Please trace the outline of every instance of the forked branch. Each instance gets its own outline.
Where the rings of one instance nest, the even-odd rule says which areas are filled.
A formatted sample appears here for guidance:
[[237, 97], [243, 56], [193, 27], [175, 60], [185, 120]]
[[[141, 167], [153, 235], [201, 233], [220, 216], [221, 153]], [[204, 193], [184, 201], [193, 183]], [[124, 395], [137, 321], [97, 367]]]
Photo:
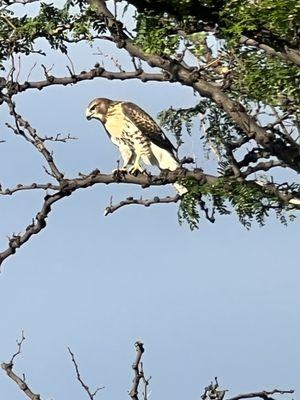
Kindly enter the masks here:
[[89, 387], [83, 380], [80, 374], [79, 367], [79, 366], [75, 358], [74, 354], [68, 346], [68, 351], [70, 355], [72, 362], [75, 368], [77, 380], [78, 380], [83, 388], [87, 394], [90, 400], [93, 400], [96, 395], [100, 390], [104, 389], [104, 387], [98, 387], [96, 390], [92, 392]]
[[136, 357], [135, 361], [132, 366], [132, 368], [134, 372], [133, 384], [129, 394], [132, 400], [139, 400], [139, 388], [142, 381], [143, 387], [143, 400], [148, 400], [148, 387], [151, 377], [147, 378], [146, 379], [144, 373], [143, 369], [142, 356], [144, 352], [144, 346], [142, 342], [138, 341], [135, 344], [136, 353]]
[[8, 363], [2, 362], [1, 367], [5, 372], [9, 378], [17, 384], [20, 390], [24, 392], [24, 393], [29, 399], [34, 400], [42, 400], [39, 394], [34, 393], [29, 387], [26, 382], [25, 379], [25, 374], [21, 377], [16, 374], [13, 370], [14, 362], [15, 359], [20, 353], [21, 355], [22, 345], [25, 339], [24, 333], [22, 330], [22, 335], [20, 341], [17, 341], [17, 349], [16, 353], [14, 353], [11, 359]]

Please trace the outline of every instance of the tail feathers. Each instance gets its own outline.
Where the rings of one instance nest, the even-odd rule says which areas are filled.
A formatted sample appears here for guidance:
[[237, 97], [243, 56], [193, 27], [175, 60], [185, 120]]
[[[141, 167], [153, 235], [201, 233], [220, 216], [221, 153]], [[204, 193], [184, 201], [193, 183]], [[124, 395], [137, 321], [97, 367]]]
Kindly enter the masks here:
[[[156, 165], [161, 169], [167, 169], [171, 171], [175, 171], [180, 165], [180, 164], [173, 154], [166, 150], [152, 143], [151, 148], [152, 152], [155, 157], [156, 161]], [[187, 193], [187, 190], [184, 186], [174, 182], [173, 186], [180, 196], [186, 193]]]
[[187, 188], [182, 185], [178, 184], [179, 183], [175, 183], [171, 186], [173, 186], [180, 196], [181, 196], [188, 192]]

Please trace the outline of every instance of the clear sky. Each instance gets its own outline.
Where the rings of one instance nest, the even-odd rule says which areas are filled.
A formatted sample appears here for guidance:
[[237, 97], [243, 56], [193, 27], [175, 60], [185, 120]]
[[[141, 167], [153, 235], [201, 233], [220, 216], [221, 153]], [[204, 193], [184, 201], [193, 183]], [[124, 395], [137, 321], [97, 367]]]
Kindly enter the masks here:
[[[217, 375], [223, 389], [230, 389], [229, 394], [267, 389], [295, 389], [299, 392], [300, 333], [299, 302], [299, 220], [292, 223], [286, 228], [272, 217], [263, 229], [254, 226], [249, 232], [232, 216], [218, 218], [215, 224], [201, 220], [199, 231], [191, 232], [187, 226], [180, 227], [177, 221], [177, 206], [127, 207], [107, 217], [102, 214], [112, 195], [115, 202], [129, 195], [173, 193], [172, 188], [141, 189], [118, 185], [99, 186], [77, 192], [54, 206], [46, 228], [4, 263], [0, 277], [1, 308], [0, 361], [8, 361], [16, 346], [15, 341], [24, 329], [26, 338], [21, 357], [16, 361], [15, 370], [20, 374], [25, 373], [28, 385], [44, 399], [83, 399], [85, 395], [78, 383], [67, 350], [69, 345], [79, 361], [83, 378], [92, 387], [105, 386], [98, 399], [127, 399], [132, 377], [131, 365], [135, 356], [133, 344], [138, 339], [145, 343], [144, 367], [146, 375], [151, 375], [151, 399], [199, 399], [204, 387]], [[192, 92], [177, 85], [144, 84], [137, 81], [121, 82], [100, 79], [68, 87], [52, 87], [39, 92], [28, 91], [16, 98], [18, 110], [42, 135], [69, 134], [79, 137], [77, 141], [52, 146], [59, 166], [71, 178], [79, 172], [87, 173], [96, 168], [109, 173], [116, 165], [118, 154], [97, 121], [87, 121], [84, 116], [86, 106], [95, 96], [129, 100], [138, 104], [155, 117], [163, 108], [192, 105], [198, 101]], [[2, 106], [0, 137], [6, 139], [6, 143], [0, 145], [1, 184], [5, 187], [19, 183], [46, 182], [50, 179], [43, 173], [41, 156], [3, 126], [9, 118]], [[7, 247], [7, 235], [21, 231], [41, 207], [43, 193], [24, 192], [1, 198], [0, 246]], [[0, 371], [0, 391], [2, 399], [19, 400], [25, 397], [14, 383]], [[196, 130], [194, 138], [187, 137], [183, 155], [199, 154], [198, 163], [205, 169], [212, 167], [204, 158]], [[81, 47], [70, 54], [77, 70], [87, 69], [100, 59], [99, 55], [87, 56]], [[60, 76], [65, 75], [67, 59], [53, 57], [47, 61]], [[31, 64], [24, 61], [22, 65], [24, 77], [28, 74]], [[36, 66], [31, 78], [41, 77], [40, 69]]]

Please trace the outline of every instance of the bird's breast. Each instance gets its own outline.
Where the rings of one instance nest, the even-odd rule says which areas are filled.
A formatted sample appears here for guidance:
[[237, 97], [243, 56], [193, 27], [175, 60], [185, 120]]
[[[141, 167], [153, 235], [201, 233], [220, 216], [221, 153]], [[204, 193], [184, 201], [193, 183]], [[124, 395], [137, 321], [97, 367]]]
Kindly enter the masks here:
[[120, 105], [116, 105], [116, 106], [110, 108], [106, 116], [106, 120], [104, 124], [106, 129], [112, 137], [121, 138], [122, 134], [122, 133], [126, 128], [126, 120], [122, 112], [121, 106]]

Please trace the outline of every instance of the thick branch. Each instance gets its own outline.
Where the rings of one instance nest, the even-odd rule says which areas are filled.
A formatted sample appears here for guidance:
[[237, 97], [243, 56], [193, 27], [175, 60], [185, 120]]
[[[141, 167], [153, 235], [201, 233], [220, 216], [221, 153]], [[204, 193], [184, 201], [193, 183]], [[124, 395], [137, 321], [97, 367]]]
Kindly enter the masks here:
[[263, 171], [267, 171], [275, 167], [280, 167], [284, 168], [288, 166], [283, 163], [283, 162], [276, 160], [271, 160], [267, 162], [260, 162], [254, 166], [250, 166], [244, 171], [243, 171], [242, 175], [245, 177], [256, 172]]
[[265, 51], [269, 56], [276, 56], [286, 61], [289, 61], [299, 66], [300, 66], [300, 54], [294, 50], [289, 48], [285, 47], [280, 51], [275, 49], [269, 45], [264, 43], [261, 43], [257, 41], [246, 36], [242, 36], [239, 41], [240, 44], [249, 46], [253, 46]]
[[24, 379], [21, 378], [13, 372], [13, 365], [9, 363], [1, 363], [1, 368], [5, 371], [9, 378], [13, 380], [25, 394], [26, 396], [32, 400], [41, 400], [41, 398], [39, 394], [35, 394], [28, 386]]
[[135, 343], [136, 353], [136, 357], [135, 361], [132, 366], [133, 372], [134, 370], [134, 375], [133, 384], [129, 394], [132, 400], [139, 400], [138, 394], [139, 392], [139, 386], [141, 381], [143, 382], [144, 386], [144, 392], [143, 396], [144, 400], [148, 400], [147, 390], [148, 384], [149, 386], [149, 381], [151, 378], [146, 379], [144, 373], [143, 369], [142, 356], [144, 352], [144, 346], [142, 342], [138, 341]]

